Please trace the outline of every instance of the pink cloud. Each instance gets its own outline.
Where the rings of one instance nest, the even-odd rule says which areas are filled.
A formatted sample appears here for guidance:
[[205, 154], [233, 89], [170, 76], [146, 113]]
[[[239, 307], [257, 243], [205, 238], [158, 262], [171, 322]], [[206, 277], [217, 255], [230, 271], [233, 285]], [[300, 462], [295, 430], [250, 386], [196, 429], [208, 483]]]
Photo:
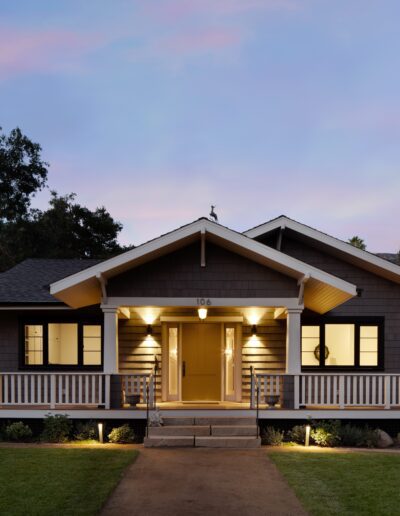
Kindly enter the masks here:
[[6, 28], [2, 27], [0, 31], [0, 80], [9, 78], [17, 75], [34, 72], [45, 72], [76, 68], [83, 55], [99, 45], [99, 40], [97, 36], [78, 33], [64, 30], [38, 31]]
[[193, 30], [178, 31], [175, 33], [148, 42], [142, 47], [133, 52], [133, 58], [168, 58], [175, 59], [184, 58], [189, 56], [213, 53], [217, 53], [229, 48], [239, 45], [243, 39], [245, 32], [241, 29], [237, 27], [221, 27], [217, 28], [208, 28]]

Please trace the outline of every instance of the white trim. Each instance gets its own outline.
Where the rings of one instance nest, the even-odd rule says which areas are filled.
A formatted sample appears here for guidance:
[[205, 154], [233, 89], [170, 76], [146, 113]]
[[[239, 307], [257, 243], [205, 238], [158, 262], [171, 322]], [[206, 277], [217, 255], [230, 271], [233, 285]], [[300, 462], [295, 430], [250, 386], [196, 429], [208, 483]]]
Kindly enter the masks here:
[[256, 238], [264, 234], [279, 228], [288, 228], [305, 236], [318, 241], [340, 252], [345, 254], [354, 261], [361, 262], [369, 267], [365, 268], [395, 282], [400, 283], [400, 266], [397, 265], [366, 251], [360, 249], [348, 243], [284, 216], [273, 220], [244, 232], [244, 235], [251, 238]]
[[[154, 297], [109, 297], [107, 305], [101, 305], [101, 309], [112, 308], [117, 308], [120, 306], [141, 307], [139, 306], [176, 307], [198, 307], [197, 299], [192, 297], [188, 298]], [[207, 308], [218, 307], [285, 307], [289, 309], [302, 309], [303, 305], [298, 305], [298, 300], [296, 296], [292, 298], [211, 298], [211, 305], [207, 305]]]
[[[174, 322], [191, 323], [191, 322], [195, 323], [199, 323], [201, 322], [199, 318], [195, 316], [160, 316], [160, 323], [167, 322]], [[208, 322], [212, 323], [223, 322], [229, 323], [238, 322], [243, 322], [244, 319], [243, 316], [207, 316], [204, 322]]]
[[50, 287], [50, 293], [61, 300], [68, 301], [74, 296], [71, 291], [74, 287], [79, 289], [79, 285], [93, 280], [97, 275], [102, 274], [106, 277], [111, 277], [121, 273], [126, 270], [179, 248], [186, 244], [195, 240], [200, 237], [202, 231], [207, 231], [207, 239], [224, 243], [226, 247], [234, 252], [240, 252], [251, 259], [263, 264], [291, 277], [298, 279], [307, 274], [314, 279], [326, 284], [347, 294], [349, 298], [356, 295], [356, 286], [352, 284], [280, 252], [232, 230], [205, 219], [201, 219], [188, 225], [108, 260], [53, 283]]

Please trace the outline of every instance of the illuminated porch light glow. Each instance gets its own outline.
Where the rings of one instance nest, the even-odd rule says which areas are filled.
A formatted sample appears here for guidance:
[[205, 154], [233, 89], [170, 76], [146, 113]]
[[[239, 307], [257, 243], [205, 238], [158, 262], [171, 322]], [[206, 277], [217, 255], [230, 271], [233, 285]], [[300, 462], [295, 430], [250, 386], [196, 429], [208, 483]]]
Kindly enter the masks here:
[[104, 443], [103, 428], [103, 423], [98, 423], [98, 431], [99, 441], [100, 443]]
[[307, 446], [307, 448], [310, 444], [309, 445], [310, 437], [310, 433], [311, 427], [310, 425], [306, 425], [306, 429], [305, 442], [305, 446]]
[[202, 320], [206, 319], [207, 315], [207, 308], [198, 308], [198, 316], [200, 320]]

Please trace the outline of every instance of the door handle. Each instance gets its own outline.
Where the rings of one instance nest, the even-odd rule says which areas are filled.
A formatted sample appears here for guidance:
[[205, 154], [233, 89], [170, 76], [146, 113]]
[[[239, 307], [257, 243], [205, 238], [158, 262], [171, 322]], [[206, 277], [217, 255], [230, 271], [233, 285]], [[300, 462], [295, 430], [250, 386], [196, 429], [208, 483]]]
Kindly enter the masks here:
[[182, 377], [185, 377], [186, 373], [186, 363], [184, 360], [182, 363]]

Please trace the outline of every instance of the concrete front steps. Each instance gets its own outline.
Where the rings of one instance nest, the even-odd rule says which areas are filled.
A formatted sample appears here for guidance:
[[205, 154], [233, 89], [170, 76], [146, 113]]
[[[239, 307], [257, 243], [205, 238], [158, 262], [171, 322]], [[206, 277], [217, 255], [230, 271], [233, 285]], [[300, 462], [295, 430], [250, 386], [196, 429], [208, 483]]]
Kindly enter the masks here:
[[149, 427], [148, 437], [144, 437], [144, 447], [191, 447], [214, 448], [258, 448], [261, 444], [261, 440], [257, 435], [257, 427], [255, 418], [229, 417], [213, 417], [177, 418], [167, 417], [163, 419], [163, 426], [159, 427]]

